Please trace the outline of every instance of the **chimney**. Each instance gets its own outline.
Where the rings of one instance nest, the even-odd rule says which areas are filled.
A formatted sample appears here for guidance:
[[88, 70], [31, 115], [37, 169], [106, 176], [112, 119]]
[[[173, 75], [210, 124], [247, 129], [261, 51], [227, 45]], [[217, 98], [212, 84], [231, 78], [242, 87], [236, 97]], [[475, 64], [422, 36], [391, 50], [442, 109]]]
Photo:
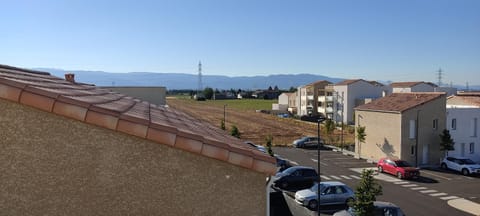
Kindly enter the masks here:
[[71, 73], [67, 73], [66, 75], [65, 73], [65, 80], [72, 83], [75, 83], [75, 79], [74, 78], [75, 74]]

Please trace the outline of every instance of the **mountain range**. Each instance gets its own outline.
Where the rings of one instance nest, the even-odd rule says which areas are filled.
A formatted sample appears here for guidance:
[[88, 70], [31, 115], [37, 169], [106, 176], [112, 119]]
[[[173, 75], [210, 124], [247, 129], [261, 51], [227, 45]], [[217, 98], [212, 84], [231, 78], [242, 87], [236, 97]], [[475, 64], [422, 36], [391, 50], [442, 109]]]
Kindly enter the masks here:
[[[65, 73], [75, 73], [75, 81], [85, 83], [94, 84], [98, 86], [162, 86], [167, 88], [167, 90], [194, 89], [198, 89], [198, 75], [181, 73], [166, 73], [144, 72], [116, 73], [112, 73], [100, 71], [76, 71], [46, 68], [35, 68], [35, 70], [45, 71], [55, 76], [63, 78]], [[235, 77], [215, 75], [202, 75], [202, 88], [209, 87], [216, 89], [242, 89], [247, 90], [266, 89], [270, 87], [274, 88], [276, 86], [280, 89], [288, 89], [311, 83], [320, 80], [326, 80], [336, 84], [344, 79], [310, 74], [289, 74], [287, 75], [249, 76], [241, 76]]]
[[[161, 86], [165, 87], [169, 90], [198, 89], [199, 85], [198, 75], [194, 74], [180, 73], [135, 72], [125, 73], [115, 73], [100, 71], [68, 70], [47, 68], [35, 68], [35, 70], [45, 71], [50, 73], [55, 76], [63, 78], [65, 73], [74, 73], [76, 81], [90, 84], [94, 84], [98, 86]], [[202, 77], [202, 88], [209, 87], [220, 90], [237, 89], [247, 90], [266, 89], [270, 87], [274, 88], [276, 86], [280, 89], [288, 90], [292, 87], [296, 88], [319, 80], [326, 80], [335, 83], [342, 81], [345, 78], [337, 78], [311, 74], [291, 74], [279, 75], [257, 76], [234, 76], [208, 75], [204, 74]], [[468, 89], [480, 89], [480, 85], [471, 85]], [[465, 86], [453, 85], [459, 90], [465, 89]], [[391, 81], [378, 81], [388, 85]], [[404, 80], [408, 82], [413, 80]]]

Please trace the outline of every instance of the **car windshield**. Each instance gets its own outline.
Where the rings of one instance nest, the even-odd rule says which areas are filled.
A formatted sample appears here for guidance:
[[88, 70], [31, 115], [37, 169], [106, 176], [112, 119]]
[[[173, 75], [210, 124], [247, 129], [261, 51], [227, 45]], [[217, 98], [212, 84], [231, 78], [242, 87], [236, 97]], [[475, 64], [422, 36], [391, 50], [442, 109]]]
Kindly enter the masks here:
[[475, 162], [470, 159], [459, 159], [460, 164], [465, 164], [469, 165], [476, 164]]
[[410, 164], [408, 162], [399, 160], [400, 161], [395, 161], [396, 165], [399, 167], [410, 167]]
[[297, 169], [293, 167], [292, 167], [290, 168], [289, 168], [283, 171], [282, 173], [286, 174], [290, 174], [296, 171]]

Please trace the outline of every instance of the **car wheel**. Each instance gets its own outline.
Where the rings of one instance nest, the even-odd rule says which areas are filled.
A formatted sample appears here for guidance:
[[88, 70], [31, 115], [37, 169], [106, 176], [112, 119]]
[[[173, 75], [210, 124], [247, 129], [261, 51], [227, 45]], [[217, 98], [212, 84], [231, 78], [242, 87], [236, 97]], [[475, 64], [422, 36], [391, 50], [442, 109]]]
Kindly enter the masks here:
[[316, 210], [318, 207], [318, 201], [316, 200], [310, 200], [308, 203], [308, 208], [311, 210]]
[[447, 163], [442, 163], [441, 166], [442, 169], [448, 169], [447, 165], [445, 164]]
[[378, 171], [379, 173], [383, 173], [383, 168], [380, 166], [378, 166]]
[[462, 168], [462, 174], [465, 175], [469, 175], [469, 173], [468, 169], [464, 168], [463, 170]]
[[397, 172], [397, 176], [400, 180], [401, 178], [402, 180], [403, 176], [401, 172]]
[[286, 189], [288, 187], [288, 183], [286, 182], [282, 182], [280, 185], [282, 189]]

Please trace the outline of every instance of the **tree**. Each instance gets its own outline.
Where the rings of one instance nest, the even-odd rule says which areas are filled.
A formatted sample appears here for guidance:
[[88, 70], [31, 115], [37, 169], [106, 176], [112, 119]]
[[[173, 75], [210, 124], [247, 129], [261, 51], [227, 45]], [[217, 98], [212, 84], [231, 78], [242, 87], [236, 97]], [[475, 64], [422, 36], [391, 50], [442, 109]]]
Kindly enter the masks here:
[[325, 124], [325, 130], [330, 140], [330, 141], [332, 145], [333, 139], [333, 134], [335, 127], [335, 123], [330, 119], [326, 119]]
[[207, 99], [212, 99], [214, 91], [212, 88], [208, 87], [206, 87], [203, 92], [204, 97]]
[[267, 135], [265, 139], [266, 143], [267, 151], [268, 154], [273, 157], [274, 155], [272, 148], [272, 145], [273, 139], [272, 135], [268, 134], [270, 135]]
[[359, 142], [360, 143], [364, 143], [365, 141], [366, 134], [365, 131], [365, 126], [357, 126], [357, 138]]
[[233, 124], [230, 131], [230, 135], [235, 137], [240, 138], [240, 134], [241, 136], [239, 129], [234, 125]]
[[382, 194], [382, 187], [376, 181], [373, 176], [373, 169], [363, 169], [361, 175], [361, 179], [359, 183], [356, 188], [355, 195], [355, 200], [351, 204], [356, 216], [366, 216], [373, 215], [374, 207], [373, 202], [376, 201], [376, 196]]
[[219, 127], [223, 130], [226, 130], [225, 124], [225, 120], [223, 118], [221, 121], [221, 126]]
[[444, 153], [447, 157], [448, 155], [448, 151], [450, 151], [454, 150], [454, 145], [455, 143], [451, 137], [449, 130], [445, 129], [444, 129], [442, 133], [442, 134], [439, 135], [441, 140], [440, 143], [440, 150], [445, 152]]
[[297, 88], [292, 86], [291, 86], [289, 90], [287, 91], [290, 92], [296, 92], [297, 90]]

